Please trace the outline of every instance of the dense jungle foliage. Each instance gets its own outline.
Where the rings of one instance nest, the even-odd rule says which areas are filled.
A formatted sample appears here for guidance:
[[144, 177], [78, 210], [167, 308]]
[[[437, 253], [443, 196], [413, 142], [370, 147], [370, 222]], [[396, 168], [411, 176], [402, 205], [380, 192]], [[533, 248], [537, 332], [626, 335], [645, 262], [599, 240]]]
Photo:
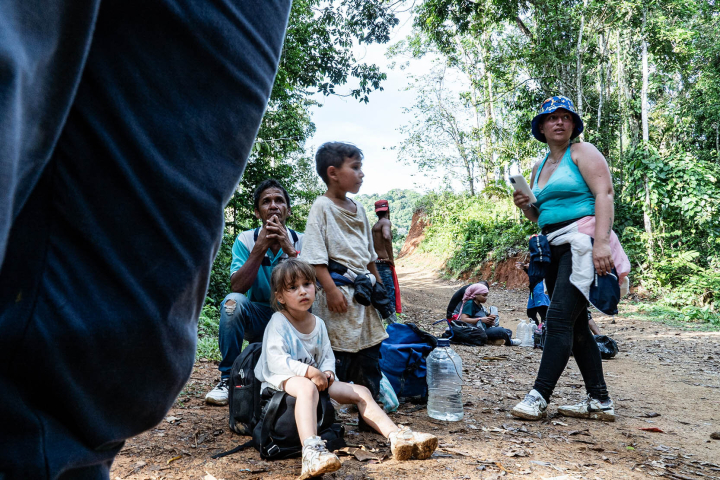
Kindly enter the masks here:
[[673, 0], [552, 0], [540, 4], [530, 0], [424, 0], [415, 7], [415, 33], [389, 50], [400, 63], [423, 57], [433, 58], [434, 70], [411, 81], [417, 95], [412, 122], [402, 127], [407, 139], [398, 149], [401, 159], [428, 170], [448, 168], [471, 195], [440, 196], [425, 203], [434, 222], [424, 248], [451, 252], [447, 269], [455, 273], [472, 267], [489, 253], [498, 257], [515, 238], [517, 248], [523, 248], [522, 236], [534, 229], [523, 220], [515, 220], [502, 201], [491, 202], [507, 189], [506, 174], [520, 170], [528, 178], [532, 165], [546, 154], [546, 146], [531, 137], [528, 124], [545, 98], [560, 94], [572, 98], [586, 126], [579, 140], [593, 143], [607, 158], [615, 185], [615, 228], [633, 264], [632, 281], [678, 313], [677, 317], [717, 322], [716, 297], [720, 283], [720, 238], [718, 229], [720, 189], [720, 5], [713, 1], [688, 2]]
[[[423, 198], [419, 203], [434, 221], [423, 249], [447, 253], [450, 274], [471, 270], [489, 256], [498, 258], [524, 246], [524, 238], [535, 229], [512, 209], [506, 177], [510, 171], [528, 175], [532, 165], [546, 153], [545, 146], [530, 136], [530, 121], [545, 98], [560, 94], [572, 98], [586, 126], [579, 140], [593, 143], [607, 158], [615, 185], [615, 228], [633, 264], [632, 281], [684, 319], [720, 322], [716, 307], [720, 279], [720, 5], [713, 0], [551, 0], [540, 3], [530, 0], [339, 0], [298, 0], [294, 1], [283, 55], [270, 103], [241, 183], [227, 206], [225, 236], [212, 272], [206, 312], [211, 331], [217, 306], [229, 289], [230, 247], [239, 230], [255, 227], [251, 196], [254, 186], [269, 176], [284, 181], [294, 201], [290, 227], [302, 229], [310, 203], [323, 189], [305, 152], [305, 142], [315, 131], [308, 111], [313, 93], [351, 96], [362, 102], [372, 101], [372, 90], [381, 89], [386, 74], [354, 57], [353, 44], [386, 43], [399, 21], [395, 13], [411, 9], [414, 21], [413, 34], [388, 48], [398, 66], [423, 57], [433, 59], [433, 70], [410, 80], [418, 101], [409, 111], [413, 120], [400, 127], [406, 140], [396, 148], [400, 159], [424, 170], [446, 171], [447, 185]], [[400, 204], [392, 204], [397, 228], [405, 221], [415, 200], [406, 194]], [[462, 191], [449, 186], [461, 181]]]

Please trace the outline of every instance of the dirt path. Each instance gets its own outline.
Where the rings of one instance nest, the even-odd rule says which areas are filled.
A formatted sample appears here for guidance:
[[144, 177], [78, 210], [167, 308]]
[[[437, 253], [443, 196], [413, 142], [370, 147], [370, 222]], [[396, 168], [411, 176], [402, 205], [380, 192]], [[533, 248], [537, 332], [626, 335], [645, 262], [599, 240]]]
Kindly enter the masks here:
[[[507, 413], [530, 389], [542, 351], [516, 347], [454, 347], [463, 358], [465, 414], [463, 421], [452, 423], [434, 421], [414, 405], [401, 405], [393, 420], [440, 436], [441, 447], [432, 458], [425, 461], [362, 463], [351, 457], [341, 457], [343, 468], [327, 478], [351, 479], [374, 478], [418, 478], [481, 479], [510, 478], [601, 479], [665, 477], [670, 478], [720, 478], [720, 441], [709, 439], [712, 432], [720, 431], [720, 333], [683, 331], [635, 318], [630, 307], [624, 307], [622, 317], [594, 316], [604, 332], [618, 341], [621, 351], [617, 358], [603, 362], [609, 387], [616, 404], [617, 421], [613, 424], [558, 417], [555, 406], [581, 400], [584, 395], [583, 381], [572, 359], [556, 390], [548, 419], [540, 422], [517, 421]], [[210, 456], [247, 440], [229, 433], [226, 408], [205, 406], [203, 396], [217, 380], [216, 364], [199, 361], [187, 386], [162, 424], [126, 443], [111, 472], [112, 479], [174, 479], [295, 478], [300, 472], [299, 459], [267, 463], [251, 450], [213, 461]], [[443, 316], [448, 299], [461, 284], [439, 280], [432, 266], [415, 260], [401, 262], [399, 273], [407, 319], [438, 335], [443, 329], [430, 323]], [[524, 313], [526, 292], [491, 289], [489, 301], [500, 309], [501, 324], [513, 330]], [[390, 453], [380, 435], [357, 432], [353, 417], [345, 416], [348, 444], [363, 445], [381, 455]], [[662, 433], [639, 430], [657, 427]], [[501, 360], [487, 360], [482, 357], [506, 357]]]

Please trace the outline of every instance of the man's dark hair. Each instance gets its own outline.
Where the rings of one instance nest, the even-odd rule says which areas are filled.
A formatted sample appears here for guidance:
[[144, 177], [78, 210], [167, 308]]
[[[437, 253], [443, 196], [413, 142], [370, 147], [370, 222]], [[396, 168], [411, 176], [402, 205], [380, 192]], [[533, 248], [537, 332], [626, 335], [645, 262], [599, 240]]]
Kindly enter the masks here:
[[258, 211], [259, 207], [260, 197], [264, 191], [270, 188], [276, 188], [282, 191], [289, 209], [291, 207], [290, 198], [287, 192], [280, 182], [274, 179], [267, 179], [260, 183], [255, 190], [253, 195], [254, 197], [254, 209]]
[[477, 283], [485, 285], [488, 289], [489, 291], [490, 287], [490, 286], [488, 282], [484, 280], [481, 280], [477, 282]]
[[379, 211], [375, 212], [378, 218], [383, 218], [387, 217], [388, 212], [387, 210], [383, 211]]
[[327, 142], [320, 146], [315, 156], [317, 172], [326, 185], [329, 185], [329, 179], [327, 175], [327, 170], [331, 165], [339, 169], [346, 158], [356, 158], [363, 159], [363, 154], [361, 150], [354, 145], [341, 142]]

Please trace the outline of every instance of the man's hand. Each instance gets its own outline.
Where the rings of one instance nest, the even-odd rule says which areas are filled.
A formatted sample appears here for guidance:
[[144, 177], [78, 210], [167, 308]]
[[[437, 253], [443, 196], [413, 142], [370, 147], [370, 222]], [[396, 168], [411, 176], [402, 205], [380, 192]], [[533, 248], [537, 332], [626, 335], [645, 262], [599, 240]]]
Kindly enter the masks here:
[[269, 218], [263, 230], [267, 231], [267, 238], [272, 242], [278, 244], [283, 251], [291, 257], [295, 257], [297, 253], [289, 236], [289, 232], [279, 220], [276, 214]]
[[340, 313], [347, 313], [347, 301], [343, 293], [340, 289], [333, 285], [334, 288], [325, 289], [328, 307], [331, 312]]
[[263, 225], [258, 234], [258, 237], [253, 250], [258, 250], [264, 256], [267, 251], [276, 240], [275, 238], [268, 229], [266, 225]]
[[325, 373], [320, 371], [319, 369], [311, 366], [309, 366], [305, 375], [305, 377], [311, 380], [315, 384], [319, 391], [323, 391], [328, 388], [328, 379]]
[[327, 371], [323, 372], [326, 376], [328, 383], [328, 388], [333, 384], [335, 380], [335, 376], [334, 372], [330, 371]]

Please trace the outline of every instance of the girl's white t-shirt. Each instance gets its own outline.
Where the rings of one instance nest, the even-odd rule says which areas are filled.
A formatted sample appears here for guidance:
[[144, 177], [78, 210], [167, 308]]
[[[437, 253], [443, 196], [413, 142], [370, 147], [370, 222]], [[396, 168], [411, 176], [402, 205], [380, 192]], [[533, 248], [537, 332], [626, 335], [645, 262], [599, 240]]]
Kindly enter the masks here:
[[281, 312], [275, 312], [271, 318], [265, 330], [263, 338], [262, 352], [254, 371], [256, 378], [262, 382], [261, 391], [268, 387], [278, 390], [283, 390], [284, 382], [288, 379], [295, 376], [305, 376], [309, 366], [313, 366], [323, 372], [328, 371], [335, 373], [335, 359], [329, 339], [325, 324], [319, 317], [315, 316], [315, 327], [312, 332], [305, 334], [299, 332]]

